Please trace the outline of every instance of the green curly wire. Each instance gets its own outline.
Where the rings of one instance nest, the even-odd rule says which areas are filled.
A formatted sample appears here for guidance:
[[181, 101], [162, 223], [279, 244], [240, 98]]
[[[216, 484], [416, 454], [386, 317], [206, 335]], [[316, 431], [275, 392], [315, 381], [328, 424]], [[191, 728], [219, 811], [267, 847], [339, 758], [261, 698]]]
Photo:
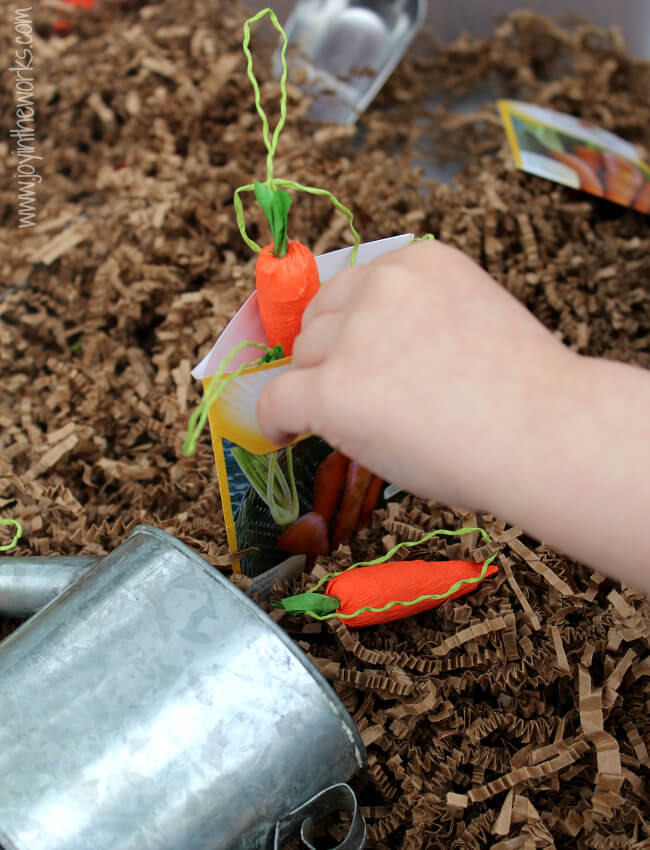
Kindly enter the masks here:
[[244, 241], [250, 249], [257, 253], [262, 250], [261, 246], [249, 237], [246, 232], [243, 206], [240, 193], [244, 191], [254, 191], [254, 184], [247, 184], [237, 188], [234, 193], [233, 197], [233, 201], [238, 228]]
[[[287, 98], [286, 91], [286, 84], [288, 73], [286, 58], [286, 52], [288, 44], [286, 33], [280, 24], [273, 10], [267, 7], [245, 21], [243, 29], [244, 35], [242, 47], [247, 60], [247, 74], [253, 88], [256, 109], [262, 121], [262, 130], [263, 138], [267, 151], [267, 184], [270, 189], [274, 189], [273, 178], [273, 159], [276, 151], [280, 133], [286, 121]], [[253, 70], [253, 59], [249, 47], [251, 25], [267, 15], [270, 17], [272, 24], [282, 37], [283, 41], [280, 54], [282, 69], [280, 81], [281, 96], [280, 107], [280, 117], [271, 137], [269, 139], [269, 122], [261, 103], [260, 89]]]
[[[273, 161], [277, 147], [280, 133], [286, 121], [287, 107], [287, 96], [286, 85], [288, 73], [286, 54], [288, 43], [287, 35], [272, 9], [265, 8], [244, 22], [243, 51], [247, 60], [247, 75], [253, 88], [256, 109], [262, 123], [262, 134], [267, 153], [266, 163], [267, 169], [267, 178], [264, 184], [274, 191], [280, 186], [316, 195], [321, 195], [329, 198], [337, 210], [346, 215], [354, 240], [354, 245], [350, 259], [350, 265], [354, 264], [360, 240], [359, 235], [353, 224], [353, 213], [328, 190], [302, 185], [290, 180], [273, 179]], [[280, 55], [282, 70], [280, 81], [280, 118], [271, 136], [268, 118], [261, 104], [260, 88], [253, 70], [253, 60], [249, 47], [251, 25], [268, 15], [272, 24], [282, 37], [282, 45]], [[263, 248], [250, 238], [246, 232], [243, 206], [240, 194], [245, 191], [254, 191], [254, 184], [247, 184], [236, 188], [233, 198], [238, 229], [245, 243], [254, 252], [259, 253]]]
[[0, 525], [13, 525], [16, 530], [13, 539], [8, 544], [0, 545], [0, 551], [9, 551], [15, 547], [22, 536], [23, 530], [22, 524], [18, 520], [11, 518], [0, 518]]
[[[190, 417], [187, 431], [182, 450], [185, 456], [191, 455], [195, 450], [198, 439], [207, 421], [211, 407], [228, 385], [245, 370], [284, 356], [281, 345], [272, 348], [265, 344], [251, 341], [243, 341], [232, 349], [219, 365], [206, 390], [201, 400]], [[225, 369], [236, 355], [244, 349], [249, 347], [258, 348], [264, 350], [264, 354], [259, 358], [243, 363], [232, 372], [224, 376]]]

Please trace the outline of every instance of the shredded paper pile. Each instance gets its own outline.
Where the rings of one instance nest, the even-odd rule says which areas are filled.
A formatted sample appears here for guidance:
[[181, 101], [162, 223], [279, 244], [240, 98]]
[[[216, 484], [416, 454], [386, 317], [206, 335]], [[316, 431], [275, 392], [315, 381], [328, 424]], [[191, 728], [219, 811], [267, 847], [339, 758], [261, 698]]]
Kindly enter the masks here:
[[[50, 29], [60, 13], [46, 4], [34, 8], [39, 185], [37, 227], [18, 229], [13, 151], [14, 76], [1, 71], [0, 198], [0, 515], [21, 520], [25, 532], [15, 554], [110, 552], [140, 521], [160, 526], [192, 546], [220, 570], [230, 564], [209, 437], [204, 434], [193, 457], [181, 455], [187, 419], [201, 392], [188, 373], [252, 290], [254, 257], [239, 237], [232, 204], [233, 189], [247, 180], [264, 153], [240, 41], [246, 10], [231, 1], [167, 0], [143, 5], [104, 3], [97, 12], [71, 9], [68, 35]], [[396, 542], [416, 539], [429, 529], [482, 525], [494, 539], [500, 572], [472, 595], [419, 617], [356, 632], [341, 625], [322, 625], [272, 612], [332, 683], [357, 723], [369, 752], [369, 771], [358, 787], [371, 848], [587, 848], [615, 850], [650, 847], [649, 757], [650, 737], [650, 604], [646, 596], [572, 562], [502, 520], [408, 497], [375, 513], [372, 526], [315, 568], [315, 572], [380, 555]], [[290, 88], [288, 121], [275, 162], [276, 174], [327, 187], [352, 209], [363, 240], [428, 230], [473, 256], [565, 343], [581, 353], [650, 366], [650, 218], [515, 170], [493, 102], [470, 115], [454, 110], [452, 100], [480, 86], [589, 119], [635, 143], [646, 162], [650, 143], [650, 64], [629, 59], [619, 35], [583, 25], [567, 30], [527, 11], [502, 20], [489, 39], [462, 39], [445, 49], [423, 34], [413, 56], [403, 61], [357, 127], [313, 126], [300, 117], [307, 105], [297, 88]], [[298, 195], [291, 213], [292, 233], [317, 254], [349, 244], [347, 222], [325, 199]], [[435, 152], [465, 160], [455, 187], [429, 181], [415, 165]], [[279, 105], [279, 85], [270, 75], [272, 44], [256, 38], [255, 56], [265, 106], [273, 117]], [[434, 540], [408, 557], [486, 557], [477, 538], [456, 542]], [[13, 55], [13, 22], [7, 14], [0, 23], [2, 55]], [[263, 213], [251, 210], [249, 234], [264, 239]], [[308, 579], [278, 590], [273, 599], [310, 586]], [[499, 376], [493, 375], [494, 411], [498, 422]], [[449, 101], [425, 109], [441, 91]], [[4, 619], [2, 635], [19, 623]]]

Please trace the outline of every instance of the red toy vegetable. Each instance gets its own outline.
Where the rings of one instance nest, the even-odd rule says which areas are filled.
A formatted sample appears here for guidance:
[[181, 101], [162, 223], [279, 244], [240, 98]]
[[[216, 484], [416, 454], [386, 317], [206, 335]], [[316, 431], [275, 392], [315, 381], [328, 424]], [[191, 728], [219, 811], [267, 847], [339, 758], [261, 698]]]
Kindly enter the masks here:
[[[59, 19], [54, 21], [52, 25], [53, 30], [62, 34], [68, 33], [72, 28], [70, 21]], [[95, 5], [96, 0], [63, 0], [68, 5], [75, 6], [87, 10], [91, 10]]]

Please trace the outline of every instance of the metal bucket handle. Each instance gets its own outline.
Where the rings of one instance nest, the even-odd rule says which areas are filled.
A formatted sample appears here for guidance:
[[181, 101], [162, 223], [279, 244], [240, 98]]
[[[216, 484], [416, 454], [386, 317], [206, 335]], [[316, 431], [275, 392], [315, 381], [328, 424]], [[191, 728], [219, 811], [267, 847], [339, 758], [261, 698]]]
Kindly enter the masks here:
[[360, 812], [355, 794], [351, 787], [344, 783], [338, 783], [327, 788], [287, 815], [276, 824], [274, 850], [281, 850], [285, 843], [299, 835], [304, 845], [310, 850], [314, 850], [314, 825], [328, 815], [336, 811], [345, 810], [352, 812], [352, 820], [346, 837], [332, 850], [363, 850], [366, 843], [366, 824]]

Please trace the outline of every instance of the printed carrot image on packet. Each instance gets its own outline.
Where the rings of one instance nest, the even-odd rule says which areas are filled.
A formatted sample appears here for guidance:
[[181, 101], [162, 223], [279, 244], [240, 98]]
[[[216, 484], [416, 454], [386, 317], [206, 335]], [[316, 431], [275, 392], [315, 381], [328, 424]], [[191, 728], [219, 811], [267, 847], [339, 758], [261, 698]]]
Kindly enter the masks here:
[[[242, 572], [255, 573], [287, 555], [305, 555], [308, 559], [327, 554], [349, 539], [355, 530], [367, 497], [366, 526], [382, 497], [382, 480], [316, 437], [310, 437], [292, 446], [267, 455], [255, 456], [236, 445], [224, 446], [239, 466], [239, 472], [226, 460], [231, 503], [238, 488], [241, 498], [233, 515], [238, 546], [242, 549], [254, 549], [243, 557]], [[373, 480], [379, 481], [379, 487], [369, 487]]]

